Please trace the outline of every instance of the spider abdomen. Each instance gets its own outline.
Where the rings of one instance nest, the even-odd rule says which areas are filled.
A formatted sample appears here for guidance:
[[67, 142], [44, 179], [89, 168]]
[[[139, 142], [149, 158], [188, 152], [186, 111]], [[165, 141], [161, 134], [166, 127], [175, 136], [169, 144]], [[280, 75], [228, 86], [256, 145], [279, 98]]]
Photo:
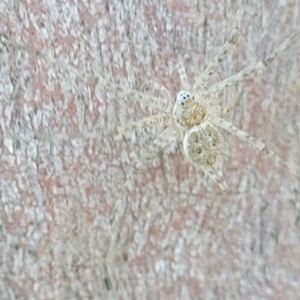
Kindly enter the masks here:
[[213, 126], [208, 123], [204, 123], [193, 127], [186, 132], [183, 143], [184, 149], [185, 154], [190, 161], [196, 165], [200, 166], [205, 169], [211, 168], [217, 165], [221, 150], [221, 139], [219, 134], [217, 130]]

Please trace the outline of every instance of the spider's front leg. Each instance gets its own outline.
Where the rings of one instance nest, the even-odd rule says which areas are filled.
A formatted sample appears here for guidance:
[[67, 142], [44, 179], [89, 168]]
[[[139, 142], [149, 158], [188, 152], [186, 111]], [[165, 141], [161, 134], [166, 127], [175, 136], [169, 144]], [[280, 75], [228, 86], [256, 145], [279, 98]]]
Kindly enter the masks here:
[[164, 129], [154, 141], [145, 154], [136, 165], [129, 176], [125, 183], [125, 187], [128, 188], [132, 181], [141, 169], [142, 169], [147, 166], [152, 159], [164, 148], [173, 141], [175, 141], [180, 135], [180, 131], [178, 127], [175, 123], [176, 122], [171, 121], [171, 123], [166, 127], [168, 128]]
[[202, 92], [207, 86], [211, 78], [211, 77], [215, 72], [218, 67], [224, 59], [230, 50], [233, 48], [237, 41], [238, 37], [238, 33], [240, 28], [240, 24], [244, 9], [244, 0], [241, 0], [234, 21], [233, 27], [231, 32], [230, 37], [225, 43], [213, 60], [207, 67], [199, 77], [196, 81], [193, 87], [197, 92]]
[[181, 87], [185, 90], [190, 90], [190, 87], [191, 89], [188, 79], [188, 77], [184, 66], [181, 62], [178, 66], [178, 70], [180, 81]]
[[87, 74], [87, 75], [68, 64], [66, 64], [63, 60], [58, 58], [54, 58], [51, 54], [47, 54], [37, 50], [29, 46], [25, 46], [18, 43], [11, 38], [4, 34], [0, 32], [0, 42], [9, 47], [21, 51], [29, 53], [33, 57], [37, 59], [41, 59], [45, 62], [51, 65], [55, 68], [61, 68], [68, 72], [73, 74], [83, 82], [86, 83], [96, 81], [96, 93], [100, 92], [104, 89], [112, 91], [117, 93], [122, 96], [125, 100], [134, 101], [139, 101], [143, 105], [156, 109], [164, 110], [168, 107], [168, 102], [163, 99], [145, 94], [141, 92], [113, 82], [102, 77], [100, 75], [96, 76], [91, 74]]
[[241, 71], [216, 84], [211, 87], [208, 91], [212, 96], [216, 97], [220, 94], [228, 87], [248, 78], [256, 72], [262, 70], [272, 63], [275, 58], [283, 51], [289, 46], [299, 33], [300, 31], [299, 29], [292, 34], [275, 50], [264, 60], [260, 61], [253, 65], [248, 67]]

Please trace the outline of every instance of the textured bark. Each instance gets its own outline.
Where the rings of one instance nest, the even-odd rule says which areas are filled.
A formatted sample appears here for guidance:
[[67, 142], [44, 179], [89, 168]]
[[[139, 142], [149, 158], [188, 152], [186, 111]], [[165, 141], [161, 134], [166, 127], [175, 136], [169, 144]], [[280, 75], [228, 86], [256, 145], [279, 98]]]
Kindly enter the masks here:
[[[191, 83], [213, 57], [229, 35], [236, 8], [235, 1], [145, 1], [28, 1], [2, 0], [0, 4], [0, 31], [15, 41], [55, 57], [59, 66], [12, 47], [2, 47], [0, 66], [0, 123], [1, 129], [0, 204], [0, 299], [300, 299], [300, 242], [299, 225], [300, 213], [299, 182], [267, 156], [235, 137], [223, 132], [224, 146], [224, 174], [230, 190], [225, 194], [209, 179], [206, 184], [203, 173], [185, 160], [182, 153], [182, 139], [166, 148], [148, 168], [140, 172], [128, 193], [124, 191], [124, 182], [135, 164], [153, 138], [162, 130], [162, 126], [138, 131], [117, 139], [105, 134], [116, 126], [148, 116], [157, 111], [143, 106], [141, 98], [135, 95], [126, 96], [106, 83], [97, 90], [95, 78], [99, 75], [108, 80], [153, 95], [149, 82], [154, 81], [164, 85], [174, 98], [180, 88], [176, 64], [182, 62], [185, 66]], [[273, 150], [299, 174], [300, 83], [299, 38], [259, 75], [229, 88], [217, 102], [233, 110], [228, 120], [257, 138], [261, 137]], [[222, 79], [263, 58], [295, 30], [300, 22], [299, 0], [265, 1], [247, 1], [237, 47], [228, 56], [215, 75], [213, 81]], [[109, 220], [117, 200], [119, 204], [113, 225]], [[65, 66], [70, 65], [84, 75], [82, 80]], [[73, 138], [60, 140], [58, 133], [68, 132]], [[118, 215], [121, 209], [126, 209], [124, 216]]]

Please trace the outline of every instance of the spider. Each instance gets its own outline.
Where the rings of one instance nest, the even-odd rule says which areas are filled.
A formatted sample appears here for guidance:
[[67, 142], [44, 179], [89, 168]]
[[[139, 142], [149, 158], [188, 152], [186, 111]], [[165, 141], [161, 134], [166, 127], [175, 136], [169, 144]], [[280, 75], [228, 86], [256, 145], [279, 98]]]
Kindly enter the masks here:
[[[181, 85], [183, 90], [177, 93], [172, 111], [170, 101], [165, 102], [167, 109], [160, 113], [126, 125], [116, 127], [105, 136], [114, 136], [123, 135], [127, 132], [156, 125], [161, 122], [166, 125], [165, 129], [161, 132], [135, 166], [125, 182], [127, 188], [140, 170], [148, 165], [153, 158], [165, 147], [183, 136], [183, 151], [188, 160], [193, 164], [201, 168], [225, 192], [228, 188], [222, 170], [222, 139], [218, 129], [221, 128], [233, 134], [272, 157], [297, 178], [299, 178], [283, 161], [260, 140], [256, 139], [224, 119], [223, 116], [229, 113], [229, 109], [221, 106], [214, 105], [212, 100], [220, 96], [226, 88], [235, 84], [249, 77], [254, 73], [265, 68], [276, 58], [278, 54], [289, 46], [300, 31], [295, 31], [275, 50], [265, 59], [213, 85], [209, 85], [211, 78], [228, 53], [236, 44], [244, 7], [244, 0], [242, 0], [239, 5], [229, 38], [211, 62], [190, 87], [184, 67], [180, 64], [178, 69]], [[144, 93], [129, 89], [98, 76], [96, 89], [106, 88], [118, 92], [124, 96], [128, 96], [152, 107], [164, 108], [162, 99], [144, 94]], [[83, 81], [87, 80], [78, 70], [36, 50], [21, 45], [8, 39], [5, 35], [1, 34], [1, 41], [5, 44], [25, 51], [52, 64], [63, 68], [77, 75]], [[82, 133], [83, 137], [95, 138], [104, 137], [98, 132]], [[163, 86], [157, 86], [167, 99], [172, 99], [170, 92]], [[69, 139], [68, 134], [56, 134], [50, 133], [52, 138], [61, 139]]]
[[[214, 180], [223, 191], [227, 191], [228, 187], [223, 175], [222, 168], [222, 159], [221, 155], [222, 145], [222, 140], [218, 128], [221, 128], [233, 134], [272, 157], [299, 180], [299, 178], [273, 151], [269, 150], [268, 146], [260, 140], [256, 139], [221, 117], [229, 113], [229, 109], [211, 104], [213, 99], [218, 97], [226, 88], [239, 82], [249, 77], [254, 73], [267, 67], [277, 56], [282, 51], [288, 47], [300, 31], [296, 31], [292, 34], [274, 51], [265, 59], [254, 64], [220, 82], [213, 85], [209, 86], [210, 79], [229, 51], [233, 48], [237, 41], [239, 29], [244, 7], [244, 1], [241, 1], [237, 11], [230, 37], [204, 71], [196, 80], [192, 88], [189, 84], [183, 65], [180, 65], [178, 72], [183, 90], [177, 94], [173, 111], [166, 114], [158, 114], [131, 124], [126, 126], [116, 128], [114, 132], [116, 135], [125, 133], [127, 131], [152, 126], [163, 120], [168, 125], [153, 142], [145, 154], [138, 162], [125, 184], [127, 187], [140, 170], [149, 164], [150, 161], [164, 148], [170, 143], [176, 140], [184, 133], [183, 146], [184, 154], [191, 163], [201, 168], [210, 177]], [[171, 100], [170, 94], [164, 87], [160, 87], [161, 91]]]

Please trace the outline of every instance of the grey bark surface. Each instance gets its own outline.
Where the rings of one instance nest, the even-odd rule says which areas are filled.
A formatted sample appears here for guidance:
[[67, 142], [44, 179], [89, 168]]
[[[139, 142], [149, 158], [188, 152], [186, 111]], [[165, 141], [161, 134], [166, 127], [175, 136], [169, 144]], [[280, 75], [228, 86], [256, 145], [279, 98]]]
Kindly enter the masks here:
[[[269, 157], [222, 130], [224, 142], [224, 175], [230, 190], [224, 194], [214, 182], [205, 179], [202, 171], [188, 163], [182, 154], [182, 140], [169, 146], [144, 170], [140, 172], [128, 193], [124, 193], [124, 183], [133, 167], [162, 127], [140, 130], [117, 139], [104, 134], [113, 128], [158, 112], [145, 106], [136, 95], [125, 96], [107, 85], [97, 90], [95, 78], [99, 75], [112, 82], [152, 95], [151, 80], [163, 84], [174, 98], [180, 87], [176, 64], [183, 62], [191, 84], [224, 43], [230, 31], [237, 5], [236, 1], [119, 1], [115, 0], [67, 1], [16, 1], [2, 0], [0, 4], [0, 32], [13, 40], [54, 57], [59, 66], [12, 47], [2, 47], [0, 54], [0, 135], [0, 299], [300, 299], [300, 211], [299, 182]], [[254, 136], [260, 138], [299, 174], [300, 85], [299, 36], [265, 71], [228, 89], [216, 102], [230, 108], [233, 113], [226, 119]], [[227, 77], [264, 58], [299, 26], [299, 0], [247, 1], [237, 46], [229, 55], [213, 77], [213, 82]], [[117, 227], [110, 224], [111, 213], [118, 199], [126, 213], [118, 219]], [[70, 65], [84, 76], [80, 79], [64, 65]], [[60, 141], [58, 133], [67, 133], [74, 137]], [[95, 129], [100, 138], [88, 138]], [[113, 236], [117, 241], [110, 247]]]

